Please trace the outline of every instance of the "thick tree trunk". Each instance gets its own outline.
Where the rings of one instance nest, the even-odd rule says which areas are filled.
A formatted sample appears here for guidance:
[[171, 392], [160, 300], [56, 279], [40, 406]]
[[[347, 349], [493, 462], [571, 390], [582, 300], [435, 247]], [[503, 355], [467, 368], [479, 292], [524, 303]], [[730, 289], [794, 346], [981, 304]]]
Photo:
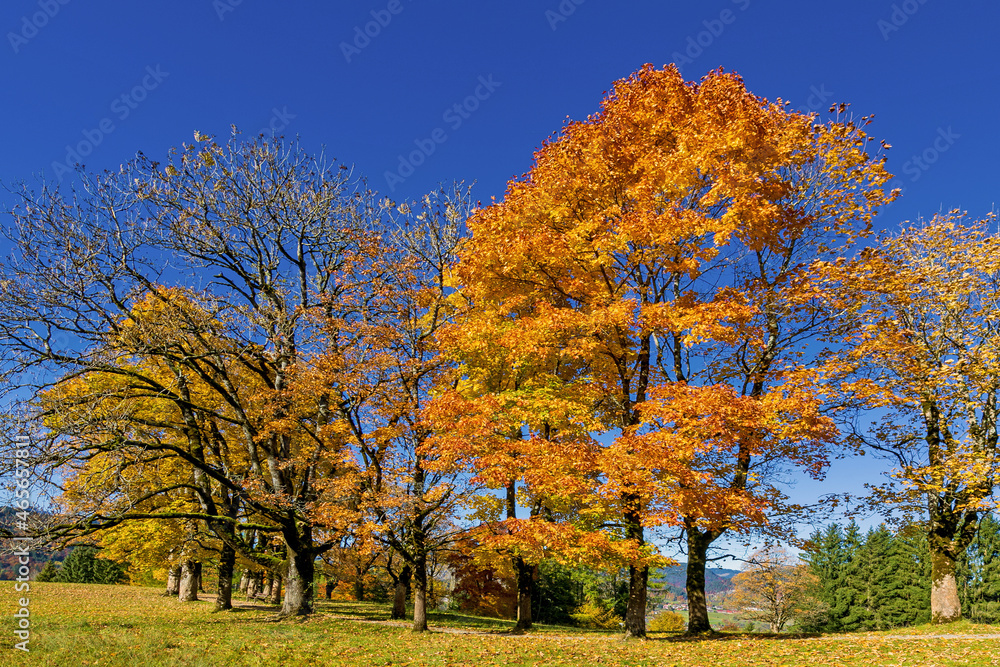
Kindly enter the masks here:
[[427, 577], [426, 554], [418, 552], [413, 573], [413, 592], [414, 600], [413, 621], [412, 630], [415, 632], [423, 632], [428, 630], [426, 613], [427, 591]]
[[513, 559], [516, 577], [517, 597], [517, 618], [514, 631], [524, 631], [532, 628], [533, 622], [531, 605], [534, 589], [534, 568], [525, 562], [522, 557], [518, 556]]
[[962, 614], [955, 574], [955, 558], [944, 549], [935, 549], [932, 540], [931, 553], [931, 617], [933, 623], [949, 623], [961, 620]]
[[332, 594], [336, 587], [337, 581], [328, 576], [325, 579], [325, 597], [328, 601], [332, 598]]
[[412, 570], [409, 565], [404, 565], [395, 583], [394, 590], [394, 597], [391, 615], [391, 619], [406, 619], [406, 600], [409, 592]]
[[710, 533], [699, 531], [698, 527], [688, 526], [686, 530], [688, 559], [686, 571], [686, 589], [688, 600], [688, 634], [698, 634], [708, 632], [713, 632], [708, 615], [707, 599], [705, 593], [705, 574], [708, 548], [713, 540]]
[[288, 567], [286, 580], [284, 602], [281, 615], [286, 616], [297, 616], [310, 614], [313, 610], [315, 565], [315, 555], [312, 548], [312, 538], [311, 527], [306, 526], [301, 528], [301, 532], [285, 532], [285, 537]]
[[197, 577], [195, 563], [189, 559], [181, 562], [181, 572], [178, 598], [182, 602], [198, 601], [197, 588]]
[[358, 601], [364, 601], [365, 595], [365, 591], [363, 578], [363, 574], [358, 572], [353, 583], [353, 596]]
[[270, 598], [272, 585], [273, 581], [273, 573], [267, 573], [263, 575], [263, 584], [260, 593], [261, 597], [266, 600]]
[[181, 565], [174, 565], [169, 567], [168, 572], [165, 595], [168, 596], [178, 596], [179, 592], [179, 587], [181, 572]]
[[625, 626], [625, 638], [646, 638], [646, 626], [645, 622], [647, 595], [648, 574], [649, 570], [648, 566], [639, 567], [629, 566], [629, 594], [626, 607]]
[[235, 550], [230, 546], [224, 543], [223, 544], [220, 555], [218, 571], [217, 595], [215, 605], [215, 610], [219, 611], [232, 609], [232, 591], [233, 573], [235, 564], [236, 554]]
[[275, 573], [273, 576], [269, 593], [268, 600], [271, 604], [278, 605], [282, 604], [282, 575]]
[[195, 562], [194, 569], [194, 573], [196, 584], [196, 592], [206, 593], [203, 583], [203, 564], [200, 562]]
[[[637, 567], [629, 566], [629, 592], [627, 602], [625, 619], [625, 638], [646, 638], [646, 625], [645, 621], [646, 611], [648, 576], [649, 570], [648, 566]], [[644, 544], [644, 531], [638, 509], [634, 508], [626, 511], [623, 516], [626, 528], [626, 536], [640, 544]], [[623, 499], [626, 507], [633, 507], [638, 503], [638, 499], [630, 496]]]

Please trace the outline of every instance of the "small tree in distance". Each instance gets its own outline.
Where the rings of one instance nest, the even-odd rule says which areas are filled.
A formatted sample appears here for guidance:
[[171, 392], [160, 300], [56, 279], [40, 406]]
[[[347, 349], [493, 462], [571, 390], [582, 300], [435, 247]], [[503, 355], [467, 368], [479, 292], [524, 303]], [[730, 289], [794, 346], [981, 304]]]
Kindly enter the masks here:
[[801, 617], [814, 615], [819, 604], [809, 592], [815, 578], [804, 564], [800, 563], [781, 547], [767, 547], [754, 553], [741, 573], [734, 577], [734, 588], [727, 600], [728, 604], [739, 610], [744, 618], [768, 624], [772, 632], [780, 632], [789, 622]]

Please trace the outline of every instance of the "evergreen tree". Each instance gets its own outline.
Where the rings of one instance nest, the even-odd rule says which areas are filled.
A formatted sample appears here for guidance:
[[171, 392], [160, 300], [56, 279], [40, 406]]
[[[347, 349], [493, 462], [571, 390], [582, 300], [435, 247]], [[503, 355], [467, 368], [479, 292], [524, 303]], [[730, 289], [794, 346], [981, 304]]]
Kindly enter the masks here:
[[536, 622], [548, 624], [573, 624], [572, 614], [583, 601], [583, 585], [572, 569], [550, 560], [542, 560], [537, 567], [537, 581], [533, 591], [532, 602], [532, 617]]
[[919, 594], [918, 612], [914, 620], [915, 624], [929, 623], [932, 619], [930, 598], [931, 592], [931, 581], [932, 569], [931, 556], [926, 529], [922, 528], [911, 534], [908, 530], [904, 536], [916, 555], [915, 560], [917, 564], [914, 572], [915, 582], [914, 587], [919, 589]]
[[91, 546], [78, 546], [72, 550], [60, 569], [58, 574], [54, 580], [63, 583], [87, 583], [112, 584], [121, 582], [124, 578], [124, 571], [122, 567], [111, 561], [97, 557], [98, 550]]
[[882, 630], [894, 627], [894, 619], [905, 613], [905, 607], [901, 608], [898, 598], [906, 584], [905, 578], [894, 572], [891, 562], [898, 551], [893, 534], [882, 524], [869, 530], [859, 554], [862, 568], [866, 575], [864, 584], [865, 620], [862, 627], [868, 630]]
[[50, 560], [46, 562], [42, 569], [37, 575], [35, 580], [39, 582], [46, 582], [55, 581], [59, 571], [55, 564], [55, 562]]
[[864, 539], [857, 524], [853, 520], [844, 532], [844, 561], [834, 598], [834, 605], [831, 611], [832, 617], [836, 619], [841, 631], [856, 631], [866, 628], [868, 624], [867, 587], [868, 569], [863, 559], [867, 556], [863, 553]]
[[819, 580], [813, 595], [823, 603], [824, 613], [811, 620], [805, 630], [834, 632], [885, 629], [928, 622], [930, 618], [930, 568], [925, 531], [908, 527], [894, 534], [884, 525], [871, 529], [863, 538], [858, 526], [853, 521], [845, 530], [835, 524], [811, 534], [813, 549], [804, 557], [811, 571]]
[[834, 632], [840, 629], [839, 617], [834, 614], [836, 606], [836, 596], [847, 558], [845, 551], [844, 534], [839, 524], [831, 524], [824, 530], [816, 529], [810, 537], [812, 548], [803, 557], [811, 572], [816, 578], [816, 585], [811, 595], [820, 602], [824, 611], [799, 626], [806, 631], [817, 631]]
[[990, 513], [982, 518], [976, 539], [972, 542], [957, 567], [957, 576], [960, 596], [964, 616], [976, 622], [995, 623], [1000, 622], [1000, 522]]

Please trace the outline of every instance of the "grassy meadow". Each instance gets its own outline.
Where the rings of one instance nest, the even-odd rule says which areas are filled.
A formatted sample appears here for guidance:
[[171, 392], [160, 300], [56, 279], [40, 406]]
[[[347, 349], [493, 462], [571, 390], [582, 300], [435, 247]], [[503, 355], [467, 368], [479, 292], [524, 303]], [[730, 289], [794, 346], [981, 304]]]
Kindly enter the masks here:
[[14, 649], [14, 613], [22, 593], [14, 593], [14, 582], [0, 582], [0, 607], [3, 618], [0, 640], [0, 665], [39, 665], [62, 667], [69, 665], [176, 666], [240, 665], [295, 666], [318, 665], [373, 666], [392, 665], [489, 665], [634, 666], [871, 665], [1000, 665], [1000, 628], [962, 623], [944, 628], [926, 626], [889, 632], [809, 637], [732, 634], [706, 640], [655, 633], [646, 641], [623, 641], [618, 634], [544, 625], [525, 636], [504, 634], [511, 622], [447, 613], [431, 613], [432, 633], [414, 635], [402, 624], [388, 624], [388, 606], [369, 603], [319, 602], [317, 614], [305, 620], [274, 621], [275, 608], [241, 602], [239, 610], [213, 614], [211, 601], [183, 604], [160, 596], [160, 589], [120, 586], [32, 583], [29, 603], [31, 626], [30, 654]]

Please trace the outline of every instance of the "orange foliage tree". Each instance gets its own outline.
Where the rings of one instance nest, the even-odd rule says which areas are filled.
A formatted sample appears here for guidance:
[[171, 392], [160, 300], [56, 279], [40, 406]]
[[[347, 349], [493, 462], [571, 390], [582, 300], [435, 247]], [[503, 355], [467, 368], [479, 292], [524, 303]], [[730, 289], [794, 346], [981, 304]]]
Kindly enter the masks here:
[[[571, 383], [578, 369], [562, 360], [552, 341], [527, 341], [515, 324], [485, 302], [472, 303], [466, 294], [459, 294], [460, 312], [436, 336], [445, 356], [457, 363], [447, 377], [450, 383], [428, 407], [425, 416], [436, 432], [428, 443], [435, 468], [468, 471], [487, 487], [502, 492], [503, 496], [486, 495], [478, 500], [476, 516], [484, 526], [476, 543], [480, 561], [502, 569], [497, 557], [510, 557], [517, 591], [516, 628], [524, 631], [532, 626], [531, 605], [535, 566], [542, 557], [557, 557], [574, 563], [607, 561], [622, 544], [613, 540], [599, 540], [584, 548], [579, 539], [580, 523], [587, 518], [578, 512], [589, 496], [590, 482], [583, 473], [591, 467], [572, 464], [561, 452], [571, 448], [579, 459], [595, 451], [587, 427], [599, 428], [591, 415], [592, 395], [584, 385]], [[517, 518], [518, 496], [530, 515]], [[575, 514], [575, 522], [554, 520], [556, 513], [565, 519], [568, 510]]]
[[[433, 337], [454, 311], [447, 277], [471, 202], [469, 188], [456, 184], [394, 208], [399, 214], [387, 229], [383, 256], [379, 259], [381, 287], [363, 304], [364, 317], [354, 323], [335, 317], [326, 321], [332, 345], [313, 367], [317, 389], [331, 385], [344, 388], [343, 398], [334, 410], [348, 428], [347, 439], [357, 461], [359, 484], [357, 508], [365, 524], [365, 530], [400, 556], [412, 578], [414, 607], [413, 630], [427, 631], [426, 611], [429, 556], [462, 532], [452, 520], [473, 488], [453, 472], [428, 465], [425, 443], [434, 428], [423, 420], [423, 410], [432, 390], [449, 367], [449, 360], [439, 354]], [[358, 337], [348, 345], [334, 343], [333, 334], [347, 328], [353, 329]]]
[[[557, 367], [571, 372], [546, 386], [551, 397], [566, 405], [570, 396], [587, 395], [593, 424], [611, 436], [611, 443], [575, 435], [548, 450], [549, 486], [591, 486], [607, 522], [615, 523], [632, 549], [626, 635], [644, 636], [650, 527], [682, 525], [688, 536], [689, 559], [703, 563], [706, 548], [725, 531], [763, 524], [775, 496], [773, 484], [758, 484], [753, 463], [776, 458], [818, 475], [832, 430], [794, 353], [823, 318], [806, 277], [814, 257], [866, 230], [875, 209], [889, 198], [880, 188], [889, 179], [881, 159], [867, 154], [867, 136], [850, 120], [825, 124], [750, 94], [738, 76], [715, 70], [698, 83], [685, 82], [675, 67], [646, 67], [616, 84], [597, 114], [565, 126], [560, 134], [537, 151], [531, 172], [509, 184], [505, 199], [477, 212], [468, 222], [472, 237], [463, 247], [457, 274], [463, 292], [476, 307], [494, 311], [516, 358], [533, 359], [551, 374]], [[690, 631], [708, 630], [707, 614], [695, 595]], [[537, 416], [524, 421], [538, 429], [546, 420]]]

